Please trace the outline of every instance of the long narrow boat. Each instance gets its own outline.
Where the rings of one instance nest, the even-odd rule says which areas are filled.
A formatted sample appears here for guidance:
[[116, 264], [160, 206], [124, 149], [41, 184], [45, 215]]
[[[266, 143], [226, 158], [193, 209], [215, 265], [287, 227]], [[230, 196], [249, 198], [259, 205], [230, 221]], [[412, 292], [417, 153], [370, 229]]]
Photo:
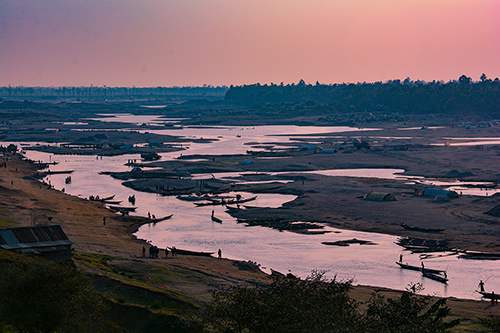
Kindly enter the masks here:
[[398, 262], [395, 263], [398, 264], [402, 269], [406, 269], [418, 271], [421, 271], [421, 267], [419, 266], [414, 266], [407, 264], [405, 264]]
[[138, 208], [136, 207], [128, 207], [112, 206], [107, 207], [112, 210], [119, 211], [134, 211]]
[[422, 274], [423, 276], [434, 280], [443, 283], [447, 283], [448, 279], [446, 276], [444, 276], [428, 272], [423, 271]]
[[[215, 253], [213, 252], [202, 252], [186, 250], [178, 249], [176, 247], [175, 252], [177, 254], [185, 255], [200, 256], [206, 256], [208, 257]], [[172, 250], [172, 248], [169, 249]]]
[[493, 299], [497, 300], [500, 299], [500, 294], [490, 293], [478, 291], [478, 293], [482, 295], [482, 297], [488, 299], [492, 300]]
[[153, 218], [151, 222], [155, 223], [169, 219], [174, 215], [173, 214], [160, 218], [154, 219]]
[[406, 269], [424, 272], [434, 274], [443, 274], [447, 271], [446, 270], [442, 270], [426, 268], [422, 268], [421, 266], [413, 266], [408, 264], [404, 264], [399, 262], [396, 262], [401, 268]]
[[232, 200], [221, 200], [205, 202], [195, 202], [193, 203], [197, 206], [201, 206], [220, 205], [227, 205], [238, 204], [248, 202], [256, 199], [257, 196], [255, 196], [250, 198], [237, 200], [236, 199]]

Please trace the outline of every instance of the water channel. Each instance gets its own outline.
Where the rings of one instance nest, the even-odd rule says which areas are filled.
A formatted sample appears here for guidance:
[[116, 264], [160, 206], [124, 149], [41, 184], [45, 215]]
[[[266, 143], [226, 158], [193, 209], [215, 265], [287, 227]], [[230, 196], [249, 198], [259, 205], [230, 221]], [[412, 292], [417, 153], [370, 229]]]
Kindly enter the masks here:
[[[79, 155], [55, 155], [28, 150], [25, 155], [32, 160], [55, 161], [60, 163], [51, 166], [50, 170], [73, 170], [71, 184], [64, 183], [65, 174], [53, 174], [44, 179], [58, 189], [64, 188], [66, 193], [84, 198], [98, 194], [102, 197], [116, 195], [114, 200], [123, 200], [122, 205], [128, 206], [127, 197], [135, 193], [137, 210], [134, 214], [145, 216], [150, 212], [158, 217], [174, 214], [170, 220], [142, 226], [135, 235], [161, 248], [168, 246], [198, 251], [215, 252], [220, 248], [224, 257], [232, 259], [249, 260], [259, 263], [264, 271], [269, 272], [271, 268], [284, 273], [290, 272], [301, 277], [306, 277], [314, 269], [328, 271], [327, 276], [343, 279], [354, 279], [354, 284], [369, 285], [404, 290], [409, 283], [422, 283], [425, 293], [471, 299], [480, 299], [475, 291], [479, 280], [488, 280], [486, 284], [488, 292], [496, 286], [500, 287], [500, 263], [496, 261], [472, 260], [459, 259], [454, 255], [425, 260], [426, 267], [432, 268], [447, 269], [450, 280], [447, 285], [421, 277], [419, 272], [402, 270], [395, 263], [403, 249], [394, 243], [398, 238], [389, 235], [325, 228], [329, 233], [318, 235], [283, 232], [263, 227], [249, 227], [238, 223], [220, 206], [195, 207], [193, 203], [151, 193], [138, 192], [122, 186], [122, 181], [98, 173], [102, 171], [128, 171], [129, 167], [124, 164], [131, 159], [140, 159], [139, 155], [106, 156], [102, 157]], [[203, 128], [147, 130], [161, 134], [182, 135], [189, 137], [219, 138], [216, 142], [193, 144], [182, 154], [222, 154], [241, 153], [249, 149], [245, 142], [290, 142], [290, 138], [305, 134], [333, 132], [338, 128], [284, 126], [224, 127]], [[358, 169], [354, 170], [328, 170], [321, 173], [332, 176], [343, 175], [358, 177], [399, 178], [400, 169]], [[294, 195], [258, 194], [252, 206], [275, 207], [295, 199]], [[352, 238], [371, 241], [377, 245], [352, 245], [348, 247], [327, 246], [320, 243]], [[404, 252], [404, 261], [419, 266], [420, 260], [418, 255]], [[179, 152], [161, 153], [163, 160], [179, 157]], [[213, 208], [217, 217], [223, 220], [222, 224], [212, 222], [210, 216]], [[141, 123], [141, 119], [131, 116], [130, 121]], [[239, 193], [246, 198], [252, 193]], [[353, 129], [339, 128], [339, 132]], [[216, 177], [231, 176], [221, 174]], [[280, 135], [270, 137], [271, 133]]]

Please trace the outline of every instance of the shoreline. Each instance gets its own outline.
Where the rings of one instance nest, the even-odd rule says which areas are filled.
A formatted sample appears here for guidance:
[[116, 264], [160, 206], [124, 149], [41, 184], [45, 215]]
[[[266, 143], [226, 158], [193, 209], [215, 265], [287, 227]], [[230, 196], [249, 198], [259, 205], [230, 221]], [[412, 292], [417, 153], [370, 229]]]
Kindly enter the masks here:
[[[121, 217], [101, 207], [98, 203], [65, 194], [47, 187], [31, 177], [34, 171], [29, 163], [9, 161], [7, 169], [0, 169], [0, 185], [2, 189], [0, 196], [0, 202], [5, 209], [0, 210], [0, 222], [7, 215], [11, 215], [13, 219], [8, 227], [30, 226], [30, 212], [38, 213], [37, 218], [42, 218], [41, 212], [52, 216], [54, 224], [60, 224], [74, 245], [75, 250], [79, 252], [111, 256], [110, 265], [121, 271], [137, 271], [145, 273], [159, 268], [173, 270], [174, 276], [181, 275], [177, 278], [170, 277], [168, 286], [196, 304], [201, 306], [210, 300], [210, 291], [215, 285], [226, 286], [267, 284], [271, 277], [260, 270], [248, 265], [241, 266], [241, 262], [226, 259], [220, 260], [210, 257], [180, 256], [174, 259], [162, 260], [141, 259], [141, 248], [148, 242], [136, 238], [133, 234], [140, 226], [148, 223], [147, 219], [140, 217]], [[447, 303], [451, 310], [453, 318], [471, 318], [493, 314], [500, 315], [500, 308], [484, 301], [457, 299], [450, 296]], [[366, 301], [374, 291], [379, 291], [387, 297], [399, 297], [402, 291], [373, 286], [357, 285], [351, 291], [351, 296], [358, 301]], [[80, 261], [77, 266], [92, 274], [97, 273]], [[196, 278], [200, 282], [186, 281], [181, 278], [186, 274]], [[162, 289], [163, 281], [149, 280], [155, 285]], [[103, 216], [109, 217], [106, 226], [101, 225]], [[7, 192], [10, 183], [9, 178], [15, 182]], [[66, 215], [69, 207], [72, 214]], [[19, 203], [23, 208], [19, 209]]]

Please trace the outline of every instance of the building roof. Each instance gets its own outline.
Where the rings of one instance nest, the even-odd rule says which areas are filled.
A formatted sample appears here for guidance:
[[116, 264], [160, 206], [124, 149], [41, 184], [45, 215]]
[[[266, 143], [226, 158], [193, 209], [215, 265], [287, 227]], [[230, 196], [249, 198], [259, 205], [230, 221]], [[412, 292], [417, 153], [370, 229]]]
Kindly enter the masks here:
[[0, 247], [7, 250], [25, 250], [33, 248], [37, 248], [54, 247], [64, 245], [72, 245], [73, 243], [67, 237], [60, 225], [52, 225], [50, 226], [41, 226], [5, 229], [0, 229]]

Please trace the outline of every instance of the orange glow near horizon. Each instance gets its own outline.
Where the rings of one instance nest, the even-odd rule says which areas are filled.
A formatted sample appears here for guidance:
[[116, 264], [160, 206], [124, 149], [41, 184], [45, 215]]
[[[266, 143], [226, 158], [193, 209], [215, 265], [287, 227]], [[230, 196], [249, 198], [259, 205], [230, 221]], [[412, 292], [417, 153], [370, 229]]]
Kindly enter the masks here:
[[139, 2], [131, 0], [76, 0], [68, 2], [53, 0], [34, 0], [27, 2], [3, 0], [0, 9], [0, 86], [86, 86], [90, 85], [125, 86], [164, 86], [235, 85], [255, 83], [293, 83], [302, 79], [311, 83], [371, 82], [391, 79], [454, 80], [464, 73], [477, 81], [483, 72], [490, 78], [500, 77], [500, 0], [250, 0], [245, 2], [233, 0], [146, 0]]

